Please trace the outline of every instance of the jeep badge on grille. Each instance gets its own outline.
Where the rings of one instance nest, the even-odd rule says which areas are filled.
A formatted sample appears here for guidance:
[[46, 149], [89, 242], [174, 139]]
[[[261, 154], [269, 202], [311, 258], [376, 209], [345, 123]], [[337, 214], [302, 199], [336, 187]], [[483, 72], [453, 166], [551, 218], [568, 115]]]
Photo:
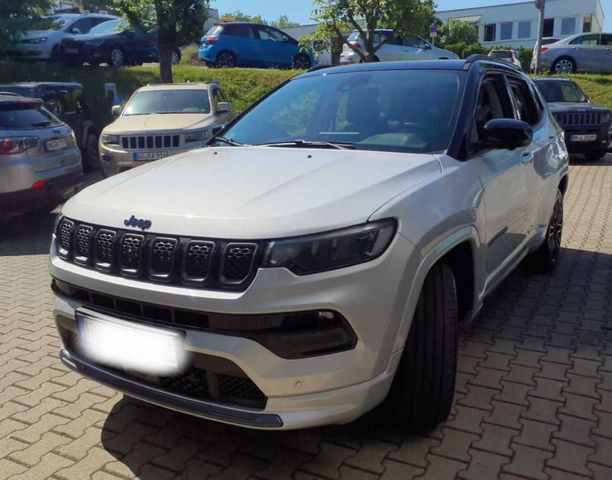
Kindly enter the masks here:
[[150, 220], [146, 219], [138, 219], [133, 215], [128, 219], [124, 220], [124, 225], [128, 227], [132, 227], [141, 229], [143, 231], [147, 230], [152, 227], [152, 223]]

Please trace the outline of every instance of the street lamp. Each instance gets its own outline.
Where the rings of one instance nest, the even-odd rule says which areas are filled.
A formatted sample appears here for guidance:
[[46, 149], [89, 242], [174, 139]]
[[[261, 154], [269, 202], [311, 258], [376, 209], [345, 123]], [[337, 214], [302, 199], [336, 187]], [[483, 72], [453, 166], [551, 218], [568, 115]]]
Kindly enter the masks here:
[[535, 53], [534, 72], [537, 74], [539, 70], [540, 60], [542, 42], [544, 21], [545, 0], [535, 0], [535, 5], [539, 12], [538, 15], [538, 32], [535, 49]]

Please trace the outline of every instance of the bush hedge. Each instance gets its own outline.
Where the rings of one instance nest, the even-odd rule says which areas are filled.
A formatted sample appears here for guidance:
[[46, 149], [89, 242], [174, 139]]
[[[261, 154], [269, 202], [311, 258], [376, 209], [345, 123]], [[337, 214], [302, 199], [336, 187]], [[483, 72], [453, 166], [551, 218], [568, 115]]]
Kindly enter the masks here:
[[[92, 67], [68, 68], [55, 64], [15, 62], [0, 62], [0, 83], [32, 81], [72, 81], [84, 84], [84, 98], [100, 118], [99, 123], [108, 123], [111, 119], [110, 112], [104, 94], [104, 83], [115, 83], [122, 98], [126, 101], [136, 89], [147, 84], [159, 82], [159, 69], [155, 67], [134, 67], [117, 69], [102, 67]], [[300, 72], [292, 70], [256, 69], [212, 69], [186, 65], [178, 65], [173, 68], [175, 82], [202, 82], [216, 80], [220, 81], [236, 112], [241, 112], [259, 98], [272, 89]]]

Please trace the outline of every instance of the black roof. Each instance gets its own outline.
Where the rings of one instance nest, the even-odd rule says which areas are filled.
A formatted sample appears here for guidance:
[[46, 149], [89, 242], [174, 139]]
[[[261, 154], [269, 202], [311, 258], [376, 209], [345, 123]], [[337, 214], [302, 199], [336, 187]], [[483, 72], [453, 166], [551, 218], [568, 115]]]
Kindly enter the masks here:
[[321, 69], [314, 69], [303, 74], [299, 77], [310, 76], [314, 76], [348, 72], [380, 71], [401, 70], [452, 70], [456, 71], [469, 70], [473, 64], [482, 64], [515, 72], [520, 72], [519, 68], [508, 62], [483, 55], [471, 56], [463, 60], [440, 60], [376, 62], [347, 65], [332, 67]]

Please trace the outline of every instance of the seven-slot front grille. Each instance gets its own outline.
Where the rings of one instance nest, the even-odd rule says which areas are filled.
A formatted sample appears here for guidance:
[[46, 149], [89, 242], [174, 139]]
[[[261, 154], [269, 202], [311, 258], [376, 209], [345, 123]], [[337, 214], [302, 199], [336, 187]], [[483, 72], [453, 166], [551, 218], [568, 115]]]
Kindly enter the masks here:
[[212, 289], [231, 290], [244, 290], [255, 275], [263, 250], [258, 242], [233, 242], [228, 240], [196, 239], [134, 232], [130, 230], [114, 229], [82, 223], [63, 217], [58, 224], [55, 234], [58, 255], [63, 259], [83, 267], [95, 269], [106, 273], [139, 279]]
[[599, 126], [601, 123], [601, 112], [561, 112], [553, 114], [560, 125], [567, 126], [586, 126], [584, 125]]
[[143, 135], [121, 136], [121, 144], [124, 149], [135, 150], [169, 148], [176, 148], [180, 146], [180, 134], [167, 134], [163, 135]]

